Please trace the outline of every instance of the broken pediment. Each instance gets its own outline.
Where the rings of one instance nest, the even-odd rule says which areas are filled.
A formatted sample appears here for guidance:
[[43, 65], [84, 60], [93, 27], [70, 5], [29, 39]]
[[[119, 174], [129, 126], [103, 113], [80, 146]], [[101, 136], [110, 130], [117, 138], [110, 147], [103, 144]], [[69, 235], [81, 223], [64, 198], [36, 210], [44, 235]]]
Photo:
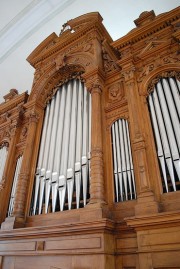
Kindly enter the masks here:
[[50, 35], [32, 52], [27, 59], [27, 60], [31, 65], [35, 67], [39, 63], [51, 55], [63, 49], [67, 48], [71, 44], [72, 44], [72, 48], [75, 46], [73, 41], [77, 40], [93, 28], [97, 28], [100, 27], [101, 29], [100, 35], [102, 35], [102, 38], [107, 38], [108, 42], [112, 42], [112, 39], [102, 23], [102, 19], [101, 15], [97, 12], [93, 12], [78, 17], [74, 19], [70, 20], [62, 26], [62, 29], [59, 36], [57, 36], [54, 32]]
[[83, 28], [84, 28], [90, 24], [97, 22], [101, 23], [103, 19], [102, 19], [101, 15], [97, 12], [90, 12], [92, 13], [88, 13], [84, 15], [78, 17], [74, 19], [70, 20], [65, 24], [66, 26], [69, 25], [69, 26], [73, 31], [77, 31]]
[[49, 48], [55, 44], [57, 41], [58, 37], [53, 31], [53, 33], [49, 35], [46, 39], [39, 44], [34, 51], [30, 54], [26, 60], [33, 66], [34, 59], [37, 57], [38, 57], [44, 53]]

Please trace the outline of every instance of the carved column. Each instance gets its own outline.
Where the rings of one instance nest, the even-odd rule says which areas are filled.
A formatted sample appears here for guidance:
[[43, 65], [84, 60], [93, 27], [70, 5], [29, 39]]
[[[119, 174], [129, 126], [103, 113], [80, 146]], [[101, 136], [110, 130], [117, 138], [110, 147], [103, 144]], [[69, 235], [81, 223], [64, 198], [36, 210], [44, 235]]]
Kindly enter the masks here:
[[140, 106], [140, 101], [138, 91], [138, 87], [136, 82], [135, 73], [135, 69], [132, 65], [129, 69], [124, 71], [126, 83], [126, 90], [128, 102], [128, 106], [130, 118], [132, 143], [134, 152], [134, 157], [137, 191], [138, 202], [135, 208], [136, 215], [142, 215], [148, 213], [154, 213], [158, 212], [158, 206], [155, 200], [153, 190], [152, 192], [149, 176], [146, 147], [146, 142], [143, 133], [143, 123], [142, 114]]
[[18, 180], [16, 190], [14, 205], [13, 216], [16, 217], [20, 218], [24, 218], [25, 213], [26, 201], [30, 172], [32, 168], [31, 165], [31, 161], [33, 153], [33, 149], [35, 140], [38, 117], [37, 113], [33, 111], [30, 115], [29, 120], [29, 125], [26, 143], [25, 149], [23, 155], [23, 159], [21, 169]]
[[102, 107], [101, 106], [102, 86], [98, 83], [94, 83], [91, 87], [90, 92], [91, 90], [92, 106], [92, 111], [91, 118], [92, 122], [91, 137], [91, 169], [90, 190], [90, 204], [97, 203], [105, 203], [104, 194], [104, 187], [103, 166], [103, 153], [102, 132], [102, 115], [101, 111]]

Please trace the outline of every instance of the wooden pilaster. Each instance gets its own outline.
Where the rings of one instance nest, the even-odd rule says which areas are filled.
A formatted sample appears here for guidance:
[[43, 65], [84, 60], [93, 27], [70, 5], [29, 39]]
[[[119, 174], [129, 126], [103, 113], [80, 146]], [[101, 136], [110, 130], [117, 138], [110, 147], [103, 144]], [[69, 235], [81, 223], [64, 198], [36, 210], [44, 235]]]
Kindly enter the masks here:
[[135, 79], [135, 68], [129, 67], [131, 68], [125, 71], [126, 76], [125, 76], [127, 88], [126, 88], [128, 103], [129, 114], [131, 127], [131, 132], [132, 144], [134, 153], [135, 173], [136, 177], [137, 193], [137, 204], [135, 208], [135, 215], [141, 215], [149, 213], [149, 214], [158, 212], [158, 205], [155, 199], [154, 195], [150, 181], [148, 167], [147, 159], [146, 144], [145, 138], [143, 134], [143, 128], [142, 124], [143, 124], [141, 112], [140, 107], [140, 103], [138, 89]]

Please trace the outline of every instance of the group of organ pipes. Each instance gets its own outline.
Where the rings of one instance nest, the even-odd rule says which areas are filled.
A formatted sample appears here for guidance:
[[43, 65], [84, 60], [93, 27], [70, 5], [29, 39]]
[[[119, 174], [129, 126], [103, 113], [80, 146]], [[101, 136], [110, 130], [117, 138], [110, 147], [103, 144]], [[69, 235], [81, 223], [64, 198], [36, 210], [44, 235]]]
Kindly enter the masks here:
[[[34, 215], [83, 207], [89, 202], [90, 168], [91, 132], [91, 96], [81, 81], [77, 79], [73, 79], [59, 87], [55, 94], [46, 106], [40, 144], [34, 185], [30, 211], [30, 215]], [[155, 86], [152, 92], [147, 97], [159, 162], [164, 192], [175, 191], [180, 189], [180, 124], [180, 106], [178, 105], [180, 96], [180, 82], [175, 78], [162, 78]], [[112, 124], [111, 131], [113, 163], [114, 177], [115, 202], [122, 202], [128, 200], [136, 199], [136, 185], [135, 181], [131, 146], [128, 120], [120, 118]], [[9, 202], [9, 206], [7, 215], [11, 216], [13, 209], [17, 183], [23, 157], [19, 155], [16, 164]], [[0, 151], [0, 182], [2, 178], [8, 150], [7, 144], [1, 144]]]
[[89, 197], [90, 159], [91, 127], [91, 95], [86, 89], [83, 83], [79, 80], [73, 79], [61, 86], [48, 104], [46, 108], [44, 121], [41, 140], [38, 160], [31, 212], [32, 215], [51, 212], [60, 211], [67, 209], [77, 208], [85, 206]]
[[113, 150], [114, 170], [115, 192], [116, 202], [127, 200], [131, 200], [136, 198], [136, 190], [135, 183], [133, 166], [131, 149], [130, 142], [128, 123], [127, 120], [122, 119], [118, 119], [112, 126], [112, 138]]
[[162, 78], [155, 86], [153, 92], [149, 95], [148, 100], [152, 122], [155, 138], [157, 149], [157, 153], [160, 165], [160, 168], [165, 187], [164, 192], [180, 190], [180, 183], [179, 185], [180, 177], [180, 108], [179, 104], [180, 96], [180, 82], [175, 78]]

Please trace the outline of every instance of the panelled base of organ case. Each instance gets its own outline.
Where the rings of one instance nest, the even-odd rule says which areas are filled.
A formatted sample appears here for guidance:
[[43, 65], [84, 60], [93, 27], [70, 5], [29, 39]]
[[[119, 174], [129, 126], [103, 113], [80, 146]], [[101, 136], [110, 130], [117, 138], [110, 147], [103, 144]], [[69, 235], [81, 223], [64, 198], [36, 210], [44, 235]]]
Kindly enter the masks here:
[[114, 222], [105, 218], [103, 219], [91, 222], [79, 222], [76, 224], [62, 224], [55, 226], [45, 226], [40, 228], [34, 227], [23, 229], [16, 229], [9, 231], [0, 231], [0, 253], [1, 269], [9, 269], [13, 268], [20, 269], [42, 269], [66, 269], [64, 268], [73, 269], [77, 268], [96, 269], [115, 269], [114, 242], [114, 237], [113, 233], [114, 229]]

